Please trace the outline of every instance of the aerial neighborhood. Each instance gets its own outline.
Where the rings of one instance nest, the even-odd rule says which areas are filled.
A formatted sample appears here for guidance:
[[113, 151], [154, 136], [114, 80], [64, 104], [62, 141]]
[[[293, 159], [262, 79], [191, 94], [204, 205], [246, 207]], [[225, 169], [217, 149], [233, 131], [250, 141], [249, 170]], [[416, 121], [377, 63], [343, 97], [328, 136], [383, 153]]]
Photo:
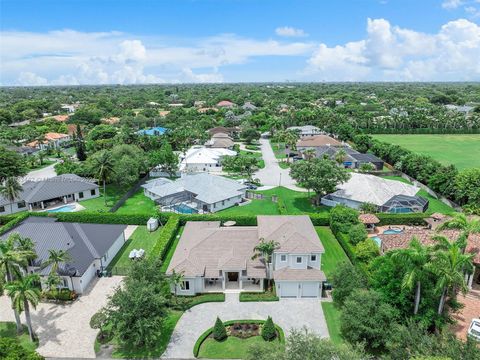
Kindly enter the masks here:
[[[402, 7], [394, 2], [286, 2], [184, 1], [60, 2], [2, 1], [0, 92], [0, 360], [112, 359], [385, 360], [480, 360], [480, 52], [480, 3], [474, 1], [402, 2]], [[352, 30], [359, 18], [365, 18], [364, 33]], [[387, 20], [394, 13], [399, 23]]]

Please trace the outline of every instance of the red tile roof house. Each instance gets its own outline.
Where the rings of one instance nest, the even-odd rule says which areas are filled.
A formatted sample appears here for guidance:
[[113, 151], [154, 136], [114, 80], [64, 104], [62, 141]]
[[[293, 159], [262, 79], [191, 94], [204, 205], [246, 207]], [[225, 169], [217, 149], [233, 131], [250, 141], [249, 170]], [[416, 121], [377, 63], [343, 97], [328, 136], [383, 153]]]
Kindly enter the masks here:
[[220, 101], [216, 106], [222, 108], [232, 108], [236, 106], [234, 103], [227, 100], [222, 100], [224, 101]]
[[68, 141], [72, 139], [71, 138], [70, 135], [66, 134], [49, 132], [44, 135], [44, 139], [42, 142], [36, 141], [36, 140], [25, 145], [32, 147], [37, 148], [41, 150], [44, 150], [48, 148], [56, 148], [60, 147], [63, 143]]
[[[223, 291], [227, 289], [237, 289], [241, 291], [263, 291], [265, 279], [274, 279], [277, 295], [282, 298], [321, 298], [322, 282], [327, 279], [321, 269], [321, 257], [324, 252], [324, 248], [308, 216], [257, 216], [257, 226], [224, 226], [218, 221], [187, 222], [174, 254], [166, 272], [167, 276], [176, 273], [183, 274], [184, 280], [171, 291], [183, 295], [195, 295], [199, 293]], [[265, 264], [264, 260], [259, 258], [252, 260], [254, 248], [262, 239], [268, 241], [273, 240], [279, 243], [279, 247], [274, 251], [271, 264]]]
[[[465, 252], [474, 254], [473, 262], [474, 266], [474, 273], [467, 278], [467, 282], [469, 289], [473, 289], [480, 290], [480, 234], [470, 234], [467, 240], [467, 244]], [[479, 312], [480, 310], [480, 303], [479, 305]]]

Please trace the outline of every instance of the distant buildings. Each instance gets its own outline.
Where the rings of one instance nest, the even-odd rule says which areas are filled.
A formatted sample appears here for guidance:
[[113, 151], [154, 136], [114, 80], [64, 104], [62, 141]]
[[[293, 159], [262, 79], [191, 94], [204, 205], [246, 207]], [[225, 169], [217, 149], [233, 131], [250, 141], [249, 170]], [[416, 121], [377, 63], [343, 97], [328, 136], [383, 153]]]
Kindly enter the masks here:
[[235, 156], [237, 153], [231, 150], [223, 148], [209, 148], [202, 146], [193, 146], [183, 155], [181, 155], [179, 170], [185, 172], [222, 172], [222, 159], [228, 156]]
[[36, 148], [41, 150], [45, 150], [49, 148], [59, 148], [65, 143], [71, 140], [70, 135], [66, 134], [50, 132], [44, 135], [44, 140], [40, 141], [36, 140], [25, 145]]
[[299, 133], [300, 137], [314, 136], [317, 135], [324, 134], [324, 132], [317, 127], [315, 126], [309, 125], [306, 125], [302, 126], [293, 126], [286, 129], [290, 131], [295, 131]]
[[218, 102], [216, 106], [219, 108], [233, 108], [237, 105], [232, 102], [227, 100], [223, 100], [223, 101]]
[[224, 133], [216, 133], [205, 144], [206, 147], [215, 148], [232, 149], [234, 145], [234, 141], [231, 137]]

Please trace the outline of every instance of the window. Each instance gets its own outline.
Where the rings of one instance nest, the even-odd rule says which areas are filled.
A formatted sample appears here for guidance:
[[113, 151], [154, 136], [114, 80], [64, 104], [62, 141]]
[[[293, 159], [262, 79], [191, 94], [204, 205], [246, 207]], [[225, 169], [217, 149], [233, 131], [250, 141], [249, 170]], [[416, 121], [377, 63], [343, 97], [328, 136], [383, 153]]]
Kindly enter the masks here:
[[302, 257], [298, 256], [297, 258], [296, 256], [296, 263], [300, 264], [301, 262], [302, 264]]
[[25, 201], [20, 201], [22, 202], [18, 202], [17, 205], [18, 208], [25, 208], [26, 206], [26, 205]]
[[222, 202], [222, 206], [225, 205], [225, 201], [223, 199]]
[[190, 288], [190, 286], [189, 281], [183, 281], [180, 285], [181, 290], [189, 290]]
[[83, 192], [79, 192], [79, 198], [84, 198], [84, 193]]
[[5, 207], [4, 206], [0, 206], [0, 212], [5, 212]]
[[312, 262], [316, 262], [317, 260], [317, 255], [311, 255], [311, 260]]
[[284, 262], [287, 260], [287, 256], [283, 254], [281, 256], [281, 261]]
[[96, 195], [96, 191], [97, 190], [93, 189], [91, 191], [91, 196], [92, 196]]

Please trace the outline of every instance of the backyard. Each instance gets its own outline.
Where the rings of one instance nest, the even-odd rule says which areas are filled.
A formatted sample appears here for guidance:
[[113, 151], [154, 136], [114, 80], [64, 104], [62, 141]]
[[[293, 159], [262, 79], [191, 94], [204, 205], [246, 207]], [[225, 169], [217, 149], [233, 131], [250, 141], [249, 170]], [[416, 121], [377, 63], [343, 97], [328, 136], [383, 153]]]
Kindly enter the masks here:
[[123, 187], [113, 184], [107, 184], [106, 186], [107, 202], [107, 206], [105, 206], [105, 202], [103, 194], [103, 187], [100, 183], [100, 196], [96, 198], [83, 201], [81, 201], [81, 205], [88, 211], [94, 211], [107, 212], [128, 190], [128, 186], [127, 188]]
[[329, 227], [323, 226], [317, 226], [315, 228], [320, 239], [323, 245], [326, 253], [322, 255], [321, 262], [322, 262], [321, 267], [322, 270], [325, 274], [328, 280], [338, 263], [344, 261], [349, 261], [349, 260], [343, 249], [331, 231]]
[[144, 195], [143, 188], [140, 188], [132, 197], [128, 198], [125, 203], [115, 212], [121, 214], [136, 214], [140, 213], [143, 214], [147, 213], [152, 215], [155, 214], [156, 206], [153, 200]]
[[403, 134], [401, 135], [371, 135], [376, 139], [386, 142], [399, 145], [409, 150], [430, 156], [444, 164], [454, 164], [460, 169], [475, 167], [480, 167], [480, 134], [442, 135], [409, 135]]

